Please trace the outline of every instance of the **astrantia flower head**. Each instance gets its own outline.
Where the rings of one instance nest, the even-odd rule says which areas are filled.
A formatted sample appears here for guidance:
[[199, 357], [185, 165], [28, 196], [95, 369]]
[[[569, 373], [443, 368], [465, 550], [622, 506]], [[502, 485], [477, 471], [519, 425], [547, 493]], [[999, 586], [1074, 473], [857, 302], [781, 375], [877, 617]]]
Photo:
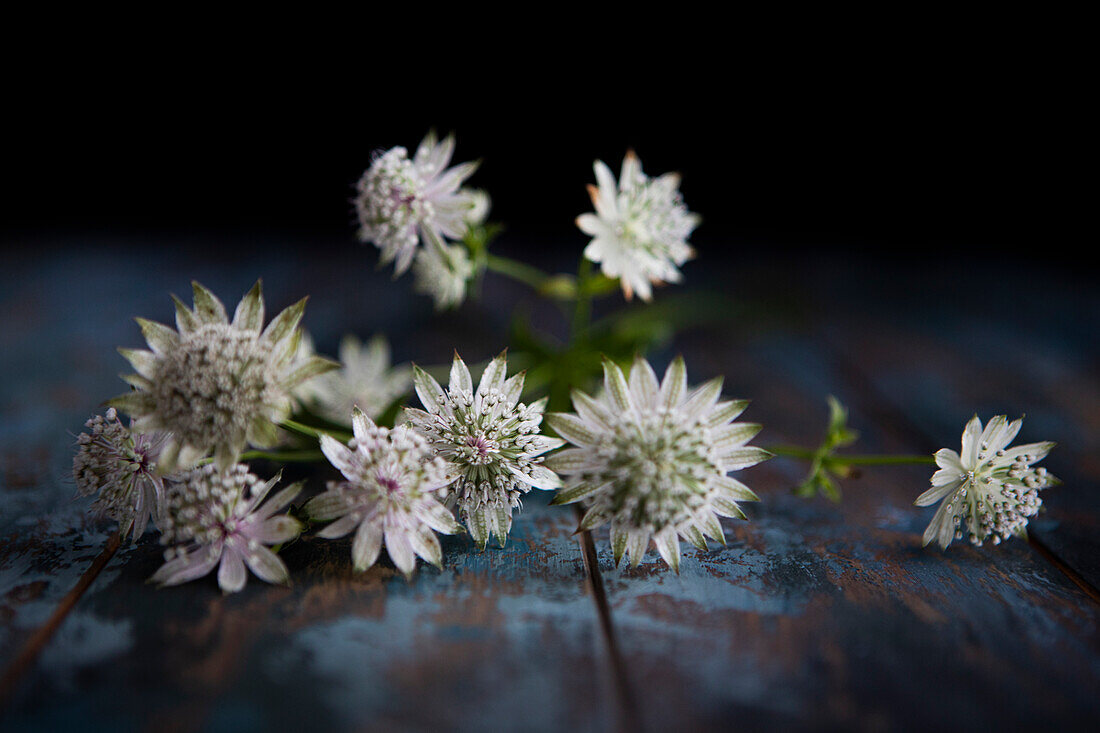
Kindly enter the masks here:
[[651, 300], [653, 283], [679, 282], [682, 277], [678, 267], [695, 255], [686, 240], [701, 218], [688, 211], [678, 191], [680, 177], [670, 172], [652, 180], [643, 173], [638, 159], [631, 150], [625, 157], [617, 186], [609, 168], [601, 161], [595, 161], [594, 168], [598, 186], [587, 187], [597, 212], [580, 215], [575, 222], [581, 230], [594, 238], [584, 251], [585, 258], [600, 264], [604, 274], [612, 278], [618, 278], [628, 300], [636, 292], [642, 300]]
[[358, 407], [369, 416], [376, 419], [408, 391], [412, 383], [412, 372], [408, 365], [391, 366], [391, 351], [386, 338], [379, 334], [363, 345], [354, 335], [344, 336], [339, 347], [341, 368], [318, 376], [307, 383], [308, 390], [303, 396], [303, 401], [312, 411], [337, 424], [347, 424], [354, 408]]
[[927, 545], [935, 539], [945, 550], [952, 540], [967, 536], [972, 544], [978, 546], [991, 537], [996, 545], [1014, 535], [1025, 537], [1029, 518], [1037, 514], [1041, 506], [1040, 490], [1060, 483], [1044, 468], [1031, 466], [1043, 459], [1054, 446], [1053, 441], [1008, 447], [1022, 426], [1022, 418], [1008, 423], [1006, 416], [996, 416], [983, 428], [980, 418], [973, 416], [963, 431], [961, 454], [945, 448], [934, 454], [939, 470], [931, 477], [932, 488], [922, 494], [914, 503], [919, 506], [929, 506], [941, 500], [940, 505], [923, 535], [923, 544]]
[[566, 478], [566, 485], [552, 503], [561, 504], [584, 501], [588, 507], [580, 525], [585, 530], [609, 523], [611, 542], [617, 564], [626, 553], [636, 567], [652, 539], [665, 562], [679, 572], [681, 536], [700, 549], [706, 549], [706, 536], [725, 543], [719, 516], [746, 518], [736, 502], [759, 500], [754, 491], [726, 474], [771, 458], [770, 452], [745, 444], [760, 431], [761, 425], [731, 422], [748, 406], [746, 400], [719, 402], [722, 378], [713, 379], [689, 393], [683, 358], [674, 359], [660, 384], [649, 363], [638, 357], [627, 380], [619, 366], [604, 360], [604, 390], [597, 399], [577, 390], [571, 395], [576, 414], [547, 414], [547, 423], [574, 446], [551, 456], [546, 463]]
[[279, 476], [265, 482], [253, 475], [245, 464], [236, 464], [223, 473], [209, 463], [190, 472], [179, 482], [172, 482], [167, 492], [161, 542], [166, 545], [177, 545], [165, 553], [166, 562], [149, 580], [166, 586], [179, 584], [205, 576], [218, 564], [218, 584], [225, 593], [241, 591], [247, 580], [246, 566], [259, 578], [270, 583], [287, 583], [290, 577], [284, 562], [267, 546], [288, 542], [301, 532], [301, 524], [292, 517], [275, 514], [290, 503], [301, 491], [302, 483], [289, 486], [261, 506], [263, 500], [278, 481]]
[[484, 549], [491, 533], [503, 547], [511, 527], [513, 509], [520, 506], [520, 496], [532, 488], [553, 489], [562, 485], [558, 476], [542, 464], [542, 454], [563, 445], [563, 441], [539, 434], [546, 398], [528, 406], [518, 401], [525, 381], [522, 372], [506, 380], [507, 365], [504, 353], [493, 359], [486, 368], [475, 392], [469, 369], [456, 353], [452, 366], [449, 385], [446, 391], [425, 371], [415, 367], [414, 385], [425, 410], [406, 408], [408, 422], [428, 437], [437, 454], [451, 463], [460, 475], [452, 489], [455, 503], [472, 538]]
[[263, 330], [264, 308], [260, 282], [241, 300], [230, 322], [223, 305], [211, 292], [195, 282], [193, 311], [175, 297], [177, 330], [145, 319], [137, 319], [151, 350], [119, 349], [138, 372], [124, 377], [136, 390], [111, 400], [112, 405], [132, 415], [134, 432], [163, 431], [169, 433], [157, 467], [161, 473], [190, 467], [213, 450], [216, 464], [224, 470], [233, 464], [247, 444], [268, 448], [278, 440], [276, 424], [287, 416], [291, 407], [291, 390], [305, 380], [339, 365], [316, 355], [302, 364], [293, 363], [300, 337], [298, 325], [304, 311], [305, 299], [287, 308]]
[[[438, 241], [420, 249], [416, 256], [413, 267], [416, 291], [432, 297], [438, 311], [457, 307], [465, 300], [468, 282], [473, 275], [475, 269], [464, 246], [446, 244]], [[428, 234], [430, 240], [435, 238], [435, 234]]]
[[84, 423], [90, 431], [79, 434], [77, 441], [79, 447], [73, 463], [73, 474], [79, 493], [83, 496], [98, 494], [92, 509], [118, 522], [120, 537], [125, 538], [130, 532], [134, 541], [145, 532], [150, 519], [159, 519], [164, 489], [163, 479], [156, 473], [156, 462], [165, 438], [164, 434], [135, 435], [120, 421], [114, 408], [109, 408], [104, 416], [95, 416]]
[[439, 143], [433, 133], [428, 133], [411, 159], [405, 147], [396, 147], [378, 155], [358, 183], [355, 203], [360, 226], [359, 237], [364, 241], [373, 243], [381, 249], [381, 263], [395, 262], [395, 272], [399, 275], [406, 271], [412, 262], [422, 237], [431, 232], [438, 238], [460, 239], [466, 230], [467, 216], [476, 204], [469, 193], [458, 188], [476, 170], [478, 163], [466, 163], [447, 169], [454, 150], [454, 137], [449, 136]]
[[455, 476], [443, 459], [434, 456], [427, 440], [405, 424], [392, 430], [375, 425], [362, 411], [356, 410], [352, 416], [353, 438], [346, 446], [326, 434], [321, 436], [321, 448], [327, 458], [345, 477], [346, 481], [330, 483], [326, 491], [308, 502], [305, 509], [312, 519], [323, 521], [335, 520], [317, 533], [323, 538], [339, 538], [356, 529], [352, 547], [354, 570], [365, 571], [378, 560], [383, 541], [395, 566], [408, 577], [414, 571], [416, 554], [436, 566], [441, 566], [442, 550], [435, 532], [453, 534], [461, 530], [451, 513], [439, 500]]

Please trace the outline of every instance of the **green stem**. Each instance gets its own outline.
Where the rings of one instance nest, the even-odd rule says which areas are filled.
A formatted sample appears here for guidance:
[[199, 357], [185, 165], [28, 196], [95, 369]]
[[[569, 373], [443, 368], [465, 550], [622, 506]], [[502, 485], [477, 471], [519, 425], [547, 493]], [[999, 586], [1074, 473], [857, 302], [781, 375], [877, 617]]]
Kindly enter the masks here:
[[550, 278], [547, 274], [534, 267], [512, 259], [492, 254], [486, 254], [485, 261], [486, 268], [492, 271], [512, 278], [529, 286], [538, 291], [542, 289]]
[[788, 457], [806, 460], [815, 460], [819, 458], [826, 464], [833, 465], [922, 465], [935, 464], [935, 457], [926, 455], [846, 455], [841, 454], [821, 455], [819, 450], [793, 446], [780, 445], [767, 448], [770, 452], [778, 456]]
[[287, 418], [278, 425], [283, 429], [320, 440], [319, 439], [322, 434], [326, 434], [338, 439], [347, 440], [351, 438], [352, 434], [346, 431], [334, 430], [320, 430]]
[[577, 280], [578, 284], [578, 292], [572, 325], [571, 342], [576, 343], [579, 335], [587, 329], [590, 321], [592, 294], [588, 285], [591, 274], [592, 264], [590, 260], [582, 255], [578, 270]]
[[264, 459], [281, 462], [294, 463], [312, 463], [324, 460], [324, 454], [318, 450], [299, 450], [271, 451], [253, 450], [242, 453], [240, 460], [245, 461], [257, 459]]

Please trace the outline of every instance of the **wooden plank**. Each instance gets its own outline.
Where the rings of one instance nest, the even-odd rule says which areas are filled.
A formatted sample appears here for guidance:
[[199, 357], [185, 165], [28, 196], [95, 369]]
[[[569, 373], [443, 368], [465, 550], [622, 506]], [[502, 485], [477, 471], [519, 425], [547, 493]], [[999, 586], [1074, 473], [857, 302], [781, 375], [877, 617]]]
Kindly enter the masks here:
[[[921, 548], [920, 537], [931, 513], [911, 505], [932, 472], [924, 466], [866, 470], [859, 479], [845, 481], [844, 504], [796, 499], [787, 490], [800, 479], [803, 465], [777, 460], [743, 472], [742, 478], [762, 495], [763, 503], [749, 506], [750, 522], [727, 522], [729, 546], [708, 552], [687, 551], [680, 578], [663, 570], [654, 556], [637, 570], [613, 568], [606, 537], [599, 537], [601, 564], [626, 662], [651, 727], [702, 730], [770, 728], [888, 730], [965, 729], [980, 725], [1017, 727], [1030, 724], [1075, 727], [1100, 715], [1091, 682], [1100, 674], [1099, 607], [1026, 544], [1017, 542], [980, 550], [960, 545], [945, 553]], [[811, 442], [817, 438], [825, 417], [821, 394], [831, 390], [857, 406], [862, 400], [846, 392], [831, 360], [805, 340], [778, 333], [745, 337], [731, 329], [684, 343], [696, 382], [724, 371], [728, 395], [754, 397], [746, 418], [765, 424], [758, 443]], [[863, 450], [898, 450], [899, 440], [856, 408], [851, 421], [864, 430]]]
[[[242, 594], [222, 597], [212, 577], [177, 588], [157, 590], [144, 584], [161, 561], [158, 546], [143, 543], [86, 597], [25, 684], [8, 721], [17, 727], [54, 728], [76, 714], [99, 726], [217, 728], [239, 722], [249, 727], [329, 727], [361, 730], [508, 727], [521, 719], [530, 730], [603, 730], [607, 725], [603, 653], [592, 602], [585, 594], [583, 567], [572, 533], [572, 513], [548, 508], [543, 497], [533, 497], [517, 520], [508, 547], [478, 552], [466, 538], [447, 539], [443, 572], [421, 567], [411, 584], [385, 566], [356, 577], [350, 570], [350, 541], [306, 539], [287, 548], [284, 555], [295, 581], [292, 588], [269, 587], [252, 578]], [[119, 646], [105, 651], [94, 647], [107, 637], [119, 639]]]
[[1100, 587], [1100, 497], [1095, 485], [1100, 481], [1100, 371], [1100, 350], [1093, 335], [1100, 326], [1100, 298], [1087, 290], [1057, 288], [1038, 274], [1030, 285], [1043, 295], [1020, 305], [1013, 290], [992, 291], [979, 313], [951, 303], [927, 310], [922, 318], [912, 313], [898, 315], [898, 309], [858, 310], [822, 317], [823, 336], [837, 351], [848, 382], [864, 382], [863, 396], [893, 416], [887, 423], [930, 446], [957, 448], [964, 423], [975, 413], [986, 420], [997, 414], [1027, 417], [1019, 441], [1055, 440], [1059, 445], [1043, 464], [1065, 484], [1044, 492], [1044, 514], [1029, 524], [1031, 532], [1095, 588]]

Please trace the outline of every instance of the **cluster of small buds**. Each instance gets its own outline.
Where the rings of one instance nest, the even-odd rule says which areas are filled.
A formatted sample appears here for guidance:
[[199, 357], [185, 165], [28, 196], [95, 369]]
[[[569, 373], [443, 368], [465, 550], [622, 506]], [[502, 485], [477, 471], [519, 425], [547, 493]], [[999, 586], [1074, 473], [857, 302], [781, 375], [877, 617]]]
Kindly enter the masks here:
[[[979, 546], [990, 539], [996, 544], [1022, 532], [1031, 518], [1039, 512], [1042, 504], [1038, 491], [1052, 485], [1051, 477], [1045, 467], [1032, 468], [1030, 464], [1036, 458], [1025, 454], [1009, 465], [1007, 470], [997, 470], [994, 460], [987, 460], [978, 471], [967, 471], [970, 489], [965, 485], [951, 499], [948, 510], [955, 526], [955, 539], [963, 539], [964, 533], [971, 544]], [[987, 459], [987, 447], [984, 443], [978, 457], [979, 461]], [[997, 457], [1004, 456], [1004, 450], [996, 451]]]
[[924, 533], [925, 546], [935, 540], [945, 550], [953, 539], [967, 538], [973, 545], [980, 546], [989, 539], [995, 544], [1014, 536], [1024, 536], [1029, 519], [1040, 511], [1042, 502], [1038, 491], [1060, 483], [1045, 468], [1032, 466], [1045, 457], [1054, 446], [1052, 442], [1034, 443], [1010, 448], [1009, 444], [1021, 429], [1022, 419], [1009, 422], [1004, 415], [993, 417], [985, 428], [976, 416], [969, 421], [963, 432], [961, 453], [944, 447], [934, 455], [939, 469], [931, 479], [932, 486], [914, 502], [920, 507], [940, 502], [940, 506]]
[[428, 441], [406, 424], [391, 430], [377, 425], [357, 409], [352, 416], [353, 438], [345, 445], [328, 435], [320, 436], [321, 449], [330, 462], [345, 476], [345, 481], [329, 483], [326, 491], [306, 503], [305, 511], [316, 521], [333, 521], [318, 532], [319, 536], [331, 539], [341, 537], [355, 530], [352, 552], [353, 565], [357, 571], [364, 571], [375, 564], [384, 543], [396, 567], [408, 576], [413, 573], [417, 555], [437, 566], [442, 563], [442, 550], [435, 532], [454, 533], [460, 530], [451, 513], [440, 501], [444, 488], [454, 480], [454, 473], [446, 462], [434, 455]]
[[596, 212], [581, 215], [576, 222], [578, 227], [593, 238], [585, 250], [585, 257], [600, 264], [605, 276], [618, 278], [628, 300], [636, 292], [643, 301], [652, 299], [652, 284], [681, 281], [678, 267], [695, 255], [687, 240], [701, 218], [688, 210], [678, 190], [680, 177], [671, 173], [651, 179], [643, 173], [640, 162], [631, 151], [624, 160], [618, 183], [604, 162], [596, 161], [594, 169], [598, 185], [588, 187]]
[[365, 486], [375, 486], [380, 496], [389, 498], [404, 493], [416, 494], [421, 485], [434, 485], [448, 480], [448, 468], [445, 462], [434, 456], [426, 438], [413, 430], [401, 429], [394, 430], [371, 424], [364, 434], [351, 438], [346, 445], [353, 453], [355, 470], [348, 476], [350, 482], [343, 482], [333, 485], [350, 491], [349, 498]]
[[722, 379], [718, 377], [689, 392], [683, 358], [674, 359], [660, 383], [650, 365], [640, 357], [635, 360], [628, 380], [619, 366], [604, 360], [604, 389], [596, 398], [575, 390], [572, 397], [576, 414], [554, 413], [547, 416], [549, 425], [574, 446], [551, 456], [547, 464], [566, 478], [565, 488], [554, 498], [555, 505], [582, 502], [587, 507], [579, 528], [589, 530], [608, 523], [616, 564], [627, 554], [637, 566], [652, 541], [667, 564], [679, 572], [681, 536], [700, 549], [707, 549], [706, 537], [725, 543], [719, 516], [745, 518], [737, 502], [758, 500], [755, 493], [727, 473], [760, 463], [772, 454], [747, 444], [761, 429], [759, 424], [732, 422], [748, 406], [745, 400], [720, 401]]
[[245, 433], [255, 418], [282, 394], [272, 362], [272, 346], [258, 332], [239, 330], [228, 324], [205, 324], [197, 330], [180, 338], [179, 347], [163, 355], [157, 378], [153, 383], [153, 393], [159, 413], [164, 421], [174, 425], [183, 436], [221, 436]]
[[451, 489], [459, 513], [475, 541], [484, 547], [491, 533], [503, 544], [511, 527], [513, 509], [521, 507], [521, 496], [532, 488], [552, 489], [560, 486], [560, 479], [543, 465], [543, 454], [561, 445], [562, 441], [539, 434], [546, 400], [527, 405], [519, 401], [525, 375], [520, 374], [506, 380], [507, 363], [503, 353], [487, 365], [476, 391], [466, 365], [457, 355], [452, 365], [450, 383], [446, 392], [423, 370], [414, 370], [414, 383], [426, 411], [407, 408], [406, 413], [410, 423], [427, 436], [436, 454], [454, 466], [459, 476]]
[[711, 479], [724, 474], [712, 454], [708, 431], [701, 424], [674, 419], [667, 408], [661, 407], [652, 412], [638, 415], [635, 422], [616, 424], [605, 445], [598, 447], [597, 452], [606, 463], [606, 467], [594, 481], [621, 481], [626, 490], [617, 494], [612, 505], [613, 511], [633, 517], [636, 525], [656, 532], [668, 526], [677, 526], [689, 521], [706, 505], [711, 489]]
[[[404, 147], [395, 147], [376, 156], [369, 168], [357, 184], [357, 196], [355, 201], [360, 227], [359, 235], [362, 240], [376, 243], [383, 250], [383, 262], [388, 262], [401, 253], [414, 250], [419, 240], [417, 228], [420, 222], [434, 216], [433, 204], [424, 197], [425, 182]], [[399, 266], [398, 271], [406, 269]]]
[[236, 464], [224, 472], [219, 472], [214, 465], [208, 464], [191, 471], [168, 488], [161, 540], [164, 545], [181, 544], [193, 542], [203, 545], [213, 544], [234, 533], [237, 528], [237, 504], [261, 492], [264, 482], [250, 472], [245, 464]]
[[98, 495], [92, 510], [118, 522], [123, 536], [132, 531], [134, 540], [144, 532], [150, 518], [159, 518], [164, 483], [156, 473], [156, 459], [163, 441], [158, 434], [136, 435], [120, 421], [115, 408], [109, 408], [103, 416], [96, 415], [84, 424], [89, 429], [77, 437], [78, 449], [73, 462], [73, 474], [80, 496]]

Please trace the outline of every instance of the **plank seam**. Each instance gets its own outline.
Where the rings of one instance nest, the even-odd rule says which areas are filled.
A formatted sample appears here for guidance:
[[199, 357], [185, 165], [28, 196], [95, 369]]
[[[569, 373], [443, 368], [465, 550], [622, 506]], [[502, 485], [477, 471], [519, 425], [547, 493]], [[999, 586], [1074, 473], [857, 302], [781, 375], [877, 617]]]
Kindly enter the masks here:
[[[612, 681], [615, 693], [617, 717], [616, 730], [630, 732], [642, 730], [636, 699], [617, 640], [606, 590], [598, 566], [598, 559], [591, 531], [583, 530], [577, 534], [586, 573], [586, 582], [596, 607], [602, 636], [605, 644], [610, 664]], [[578, 522], [583, 515], [583, 510], [575, 505]]]
[[[924, 429], [908, 418], [904, 410], [874, 385], [873, 381], [852, 361], [840, 350], [818, 338], [814, 338], [822, 349], [833, 361], [840, 374], [858, 393], [869, 395], [872, 405], [864, 405], [864, 409], [869, 409], [880, 414], [889, 416], [893, 424], [901, 427], [892, 431], [898, 437], [910, 437], [921, 443], [934, 444], [935, 440]], [[1041, 557], [1060, 571], [1094, 602], [1100, 604], [1100, 591], [1063, 559], [1055, 553], [1032, 533], [1028, 533], [1028, 543]]]

